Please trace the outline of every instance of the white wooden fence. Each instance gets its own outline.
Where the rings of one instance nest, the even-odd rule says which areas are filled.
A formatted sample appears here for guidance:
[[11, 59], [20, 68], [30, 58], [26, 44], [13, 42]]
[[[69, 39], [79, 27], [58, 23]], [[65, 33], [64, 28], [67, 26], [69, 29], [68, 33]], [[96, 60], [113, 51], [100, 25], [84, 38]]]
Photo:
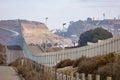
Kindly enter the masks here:
[[23, 41], [23, 49], [26, 57], [36, 61], [37, 62], [46, 66], [54, 66], [54, 65], [62, 60], [69, 59], [75, 59], [80, 57], [83, 56], [91, 57], [94, 56], [107, 54], [111, 52], [120, 52], [120, 35], [116, 35], [118, 36], [115, 36], [112, 38], [105, 40], [101, 41], [103, 42], [96, 43], [92, 45], [82, 47], [74, 49], [65, 50], [63, 53], [63, 51], [55, 52], [45, 53], [41, 53], [38, 55], [36, 55], [30, 52], [28, 49], [27, 45], [25, 41]]

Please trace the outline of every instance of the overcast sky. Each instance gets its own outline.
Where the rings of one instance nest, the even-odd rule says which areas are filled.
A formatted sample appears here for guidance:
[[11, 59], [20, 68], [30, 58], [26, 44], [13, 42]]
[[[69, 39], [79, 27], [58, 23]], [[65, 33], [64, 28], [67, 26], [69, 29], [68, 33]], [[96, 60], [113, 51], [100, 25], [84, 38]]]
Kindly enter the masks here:
[[47, 23], [49, 29], [62, 28], [62, 24], [65, 23], [67, 23], [66, 28], [69, 24], [69, 20], [70, 21], [86, 20], [87, 18], [88, 17], [95, 17], [97, 19], [103, 19], [103, 13], [105, 13], [105, 18], [108, 19], [113, 19], [115, 16], [117, 19], [119, 15], [120, 17], [120, 0], [0, 0], [0, 20], [17, 19], [24, 19], [28, 20], [33, 21], [45, 22], [45, 18], [48, 17], [48, 19]]

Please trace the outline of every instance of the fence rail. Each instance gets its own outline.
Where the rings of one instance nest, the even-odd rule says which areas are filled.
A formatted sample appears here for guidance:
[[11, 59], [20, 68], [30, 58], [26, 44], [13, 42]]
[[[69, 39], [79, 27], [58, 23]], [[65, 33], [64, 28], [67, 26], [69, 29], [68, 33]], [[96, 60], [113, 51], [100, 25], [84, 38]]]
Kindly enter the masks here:
[[37, 62], [46, 66], [53, 66], [62, 60], [69, 59], [75, 59], [81, 57], [81, 56], [92, 57], [94, 56], [107, 54], [113, 52], [120, 52], [120, 45], [119, 47], [120, 43], [120, 35], [116, 35], [118, 36], [115, 36], [112, 38], [105, 40], [101, 41], [103, 42], [96, 43], [92, 45], [82, 47], [74, 49], [66, 50], [65, 50], [63, 54], [63, 51], [56, 52], [44, 53], [40, 53], [38, 56], [36, 53], [36, 55], [32, 53], [29, 51], [26, 43], [24, 39], [23, 44], [23, 49], [26, 57], [31, 59]]

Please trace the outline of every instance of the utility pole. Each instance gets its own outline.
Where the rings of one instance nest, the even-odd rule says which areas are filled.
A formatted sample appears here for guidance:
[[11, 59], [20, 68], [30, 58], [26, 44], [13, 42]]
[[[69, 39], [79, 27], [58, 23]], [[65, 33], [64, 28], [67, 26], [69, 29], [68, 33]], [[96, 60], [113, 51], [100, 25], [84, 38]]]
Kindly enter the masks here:
[[105, 13], [103, 13], [103, 20], [105, 20]]
[[[64, 27], [66, 24], [67, 23], [63, 23], [63, 55], [66, 56], [64, 54]], [[64, 56], [64, 60], [65, 58]]]
[[47, 16], [45, 19], [45, 23], [47, 27], [47, 22], [48, 18]]
[[[47, 38], [45, 41], [45, 51], [46, 53], [47, 45]], [[47, 27], [47, 23], [48, 17], [46, 17], [45, 20], [46, 27]], [[46, 38], [47, 36], [47, 29], [46, 31]]]
[[120, 19], [120, 15], [118, 15], [118, 21]]

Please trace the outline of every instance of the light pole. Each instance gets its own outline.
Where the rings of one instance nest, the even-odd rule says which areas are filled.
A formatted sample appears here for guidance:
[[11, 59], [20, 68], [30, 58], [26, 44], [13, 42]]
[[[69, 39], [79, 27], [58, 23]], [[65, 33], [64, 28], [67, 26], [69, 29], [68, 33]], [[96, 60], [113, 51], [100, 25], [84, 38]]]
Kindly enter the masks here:
[[66, 24], [67, 23], [63, 23], [63, 52], [64, 58], [65, 60], [64, 49], [64, 27]]
[[[47, 38], [45, 41], [45, 51], [46, 53], [47, 43]], [[46, 17], [45, 20], [46, 27], [47, 27], [47, 23], [48, 17]], [[47, 36], [47, 29], [46, 31], [46, 38]]]
[[47, 22], [48, 18], [47, 16], [45, 19], [45, 23], [47, 27]]
[[103, 13], [103, 18], [105, 21], [105, 13]]

